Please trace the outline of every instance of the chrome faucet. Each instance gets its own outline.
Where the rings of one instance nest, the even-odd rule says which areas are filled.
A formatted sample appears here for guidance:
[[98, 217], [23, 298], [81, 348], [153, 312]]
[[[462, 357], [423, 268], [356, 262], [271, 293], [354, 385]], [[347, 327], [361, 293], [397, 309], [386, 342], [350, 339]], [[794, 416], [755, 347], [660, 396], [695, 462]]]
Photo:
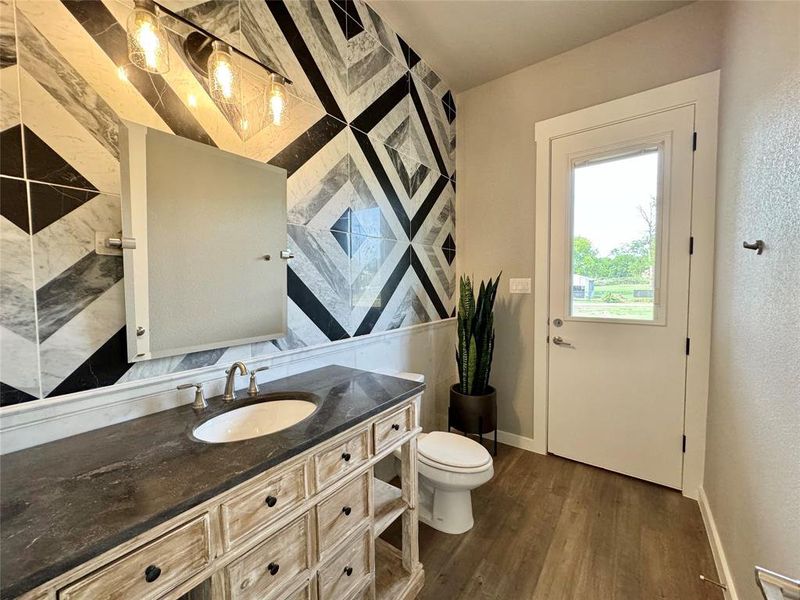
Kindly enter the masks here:
[[222, 402], [233, 402], [235, 393], [234, 382], [237, 369], [241, 375], [248, 375], [248, 370], [242, 361], [235, 361], [229, 369], [225, 371], [227, 377]]

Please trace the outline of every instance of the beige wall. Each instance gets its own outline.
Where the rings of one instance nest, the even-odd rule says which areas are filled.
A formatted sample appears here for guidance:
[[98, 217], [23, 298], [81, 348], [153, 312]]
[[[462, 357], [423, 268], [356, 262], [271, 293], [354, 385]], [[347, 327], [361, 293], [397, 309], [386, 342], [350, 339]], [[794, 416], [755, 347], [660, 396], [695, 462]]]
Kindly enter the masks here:
[[[736, 2], [726, 6], [722, 50], [714, 313], [705, 488], [731, 568], [740, 600], [755, 600], [761, 597], [752, 580], [755, 563], [800, 578], [800, 302], [798, 298], [800, 282], [800, 2], [759, 3]], [[768, 246], [762, 257], [740, 248], [743, 240], [763, 239]]]
[[496, 317], [497, 341], [492, 380], [498, 391], [500, 429], [530, 438], [533, 433], [533, 295], [509, 295], [508, 277], [533, 277], [534, 257], [535, 151], [533, 139], [535, 122], [720, 68], [721, 3], [703, 2], [684, 7], [462, 93], [458, 97], [457, 220], [458, 271], [484, 279], [503, 270]]

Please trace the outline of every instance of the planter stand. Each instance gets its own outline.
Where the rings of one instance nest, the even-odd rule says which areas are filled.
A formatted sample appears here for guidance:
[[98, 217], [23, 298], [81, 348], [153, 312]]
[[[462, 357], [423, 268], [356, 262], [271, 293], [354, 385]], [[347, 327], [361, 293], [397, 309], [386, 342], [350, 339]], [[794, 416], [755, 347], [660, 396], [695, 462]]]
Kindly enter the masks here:
[[459, 384], [454, 384], [450, 391], [450, 404], [448, 410], [448, 432], [453, 428], [465, 434], [478, 434], [481, 445], [483, 445], [483, 433], [494, 432], [493, 447], [493, 455], [497, 456], [497, 419], [496, 390], [490, 386], [490, 393], [479, 396], [463, 395], [457, 389]]

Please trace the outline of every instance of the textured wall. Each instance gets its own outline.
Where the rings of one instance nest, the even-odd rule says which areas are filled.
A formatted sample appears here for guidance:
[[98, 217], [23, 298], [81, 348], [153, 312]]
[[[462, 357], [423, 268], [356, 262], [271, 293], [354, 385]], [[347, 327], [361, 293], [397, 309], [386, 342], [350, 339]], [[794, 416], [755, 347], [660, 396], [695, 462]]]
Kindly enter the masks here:
[[492, 383], [498, 388], [500, 429], [531, 438], [533, 431], [533, 296], [508, 294], [508, 277], [533, 277], [534, 266], [535, 170], [534, 123], [545, 119], [714, 70], [719, 68], [720, 13], [723, 3], [699, 1], [516, 72], [458, 95], [459, 184], [458, 197], [459, 271], [487, 279], [502, 269], [504, 280], [498, 293], [496, 324], [498, 334]]
[[[741, 600], [758, 600], [761, 596], [753, 581], [753, 568], [756, 564], [800, 578], [800, 304], [796, 295], [800, 285], [800, 2], [735, 2], [726, 4], [726, 25], [723, 39], [719, 139], [715, 283], [706, 469], [704, 485]], [[767, 247], [761, 256], [741, 248], [742, 240], [764, 239]]]
[[[292, 79], [294, 99], [287, 122], [280, 128], [242, 127], [241, 115], [212, 103], [203, 77], [186, 64], [177, 34], [171, 37], [171, 70], [163, 76], [150, 76], [128, 65], [126, 82], [117, 73], [127, 62], [124, 23], [132, 4], [127, 0], [0, 0], [2, 123], [0, 233], [2, 252], [0, 332], [0, 401], [5, 405], [302, 347], [444, 318], [454, 312], [454, 270], [455, 107], [446, 85], [364, 2], [229, 0], [167, 2], [189, 18]], [[120, 230], [117, 119], [129, 119], [288, 169], [289, 242], [296, 255], [289, 269], [289, 335], [275, 342], [198, 353], [130, 365], [126, 362], [122, 259], [94, 254], [94, 233]], [[259, 109], [259, 98], [246, 98], [246, 111]]]

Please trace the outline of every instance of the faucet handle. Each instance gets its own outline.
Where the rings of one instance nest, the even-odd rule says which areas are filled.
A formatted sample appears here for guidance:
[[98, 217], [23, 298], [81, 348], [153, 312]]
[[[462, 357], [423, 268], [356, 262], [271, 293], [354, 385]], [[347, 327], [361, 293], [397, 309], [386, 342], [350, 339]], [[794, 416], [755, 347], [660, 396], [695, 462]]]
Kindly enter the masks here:
[[257, 396], [258, 392], [256, 377], [256, 373], [269, 369], [269, 366], [265, 366], [255, 369], [250, 369], [250, 378], [248, 390], [248, 396]]
[[203, 383], [185, 383], [177, 386], [177, 389], [181, 390], [195, 387], [195, 397], [192, 406], [195, 411], [199, 412], [207, 408], [208, 404], [204, 396]]

